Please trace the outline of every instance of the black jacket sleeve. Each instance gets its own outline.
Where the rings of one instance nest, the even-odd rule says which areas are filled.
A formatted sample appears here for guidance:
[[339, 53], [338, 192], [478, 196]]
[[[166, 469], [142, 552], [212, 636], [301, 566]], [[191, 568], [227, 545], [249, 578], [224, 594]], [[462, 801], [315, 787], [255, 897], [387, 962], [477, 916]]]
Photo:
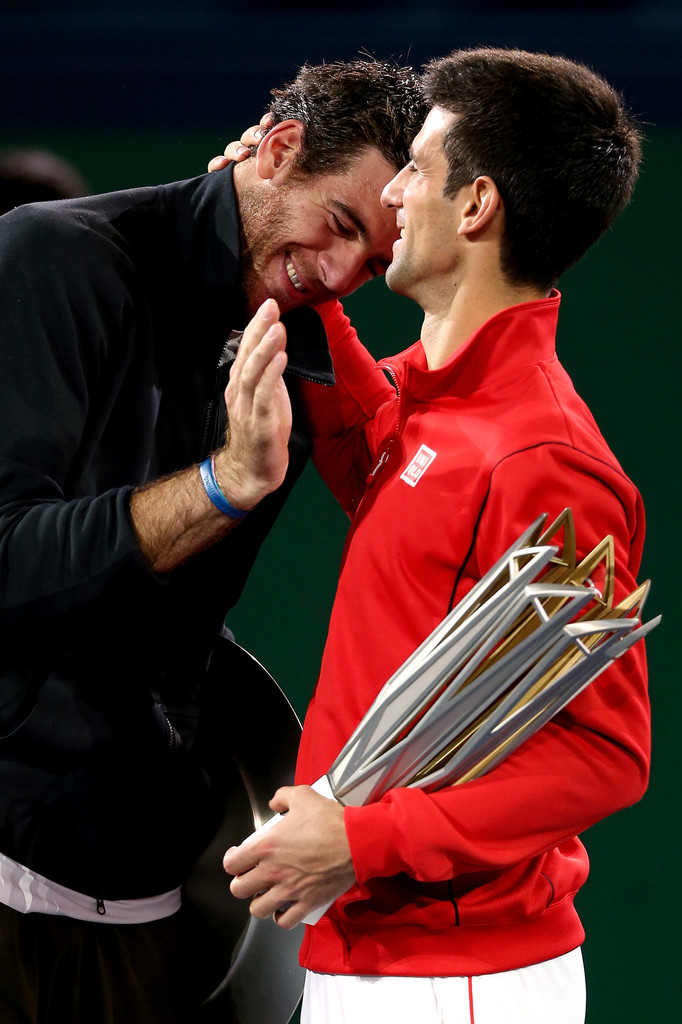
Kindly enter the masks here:
[[150, 574], [137, 545], [128, 510], [129, 485], [124, 482], [98, 493], [93, 458], [111, 401], [134, 356], [133, 301], [134, 276], [126, 252], [113, 235], [86, 225], [68, 204], [49, 203], [23, 207], [0, 219], [0, 644], [3, 655], [14, 645], [57, 637], [62, 647], [77, 644], [96, 622], [106, 621], [109, 629], [124, 628], [159, 582]]

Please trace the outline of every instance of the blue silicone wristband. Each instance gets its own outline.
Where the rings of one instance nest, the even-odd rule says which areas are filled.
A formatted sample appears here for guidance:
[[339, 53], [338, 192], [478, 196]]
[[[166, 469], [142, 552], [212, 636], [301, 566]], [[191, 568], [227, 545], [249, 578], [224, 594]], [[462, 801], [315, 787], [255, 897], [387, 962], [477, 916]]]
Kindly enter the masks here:
[[239, 520], [245, 518], [248, 514], [248, 510], [241, 510], [232, 506], [223, 493], [218, 484], [215, 476], [212, 458], [210, 457], [201, 463], [199, 467], [202, 483], [208, 497], [214, 506], [231, 518]]

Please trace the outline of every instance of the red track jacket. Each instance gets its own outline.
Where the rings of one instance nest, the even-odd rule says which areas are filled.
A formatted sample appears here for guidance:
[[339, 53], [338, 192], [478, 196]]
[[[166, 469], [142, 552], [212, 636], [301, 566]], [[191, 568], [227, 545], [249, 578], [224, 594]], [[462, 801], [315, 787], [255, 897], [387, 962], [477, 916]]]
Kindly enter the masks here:
[[[643, 513], [640, 496], [615, 459], [556, 356], [554, 343], [559, 294], [511, 308], [492, 317], [439, 369], [428, 371], [421, 343], [380, 364], [393, 377], [394, 387], [364, 351], [338, 304], [323, 309], [338, 381], [322, 406], [312, 407], [318, 469], [352, 519], [319, 680], [305, 720], [296, 782], [311, 783], [325, 773], [386, 680], [541, 512], [553, 518], [568, 505], [574, 512], [579, 553], [585, 555], [608, 533], [615, 539], [617, 600], [634, 589], [643, 540]], [[644, 651], [641, 641], [498, 767], [482, 778], [433, 793], [395, 788], [376, 804], [345, 809], [345, 820], [358, 884], [341, 897], [316, 926], [307, 928], [301, 954], [303, 965], [319, 972], [403, 975], [473, 975], [512, 969], [553, 958], [578, 946], [585, 936], [572, 900], [588, 874], [588, 858], [578, 835], [590, 825], [642, 797], [648, 778], [649, 724]]]

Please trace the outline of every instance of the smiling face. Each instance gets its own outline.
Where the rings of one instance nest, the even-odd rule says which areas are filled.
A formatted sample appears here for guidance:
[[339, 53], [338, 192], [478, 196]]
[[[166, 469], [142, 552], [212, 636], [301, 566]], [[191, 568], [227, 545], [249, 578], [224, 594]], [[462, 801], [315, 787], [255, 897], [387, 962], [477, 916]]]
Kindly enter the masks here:
[[303, 305], [314, 305], [348, 294], [369, 278], [383, 275], [390, 261], [397, 230], [393, 212], [380, 206], [380, 196], [383, 188], [395, 173], [395, 169], [376, 149], [367, 149], [360, 154], [345, 172], [325, 175], [291, 176], [273, 186], [263, 187], [261, 183], [242, 189], [240, 196], [240, 212], [245, 243], [243, 283], [252, 313], [267, 297], [276, 298], [282, 312]]
[[393, 246], [393, 260], [387, 272], [386, 281], [391, 290], [415, 299], [424, 309], [434, 302], [451, 298], [457, 282], [459, 255], [458, 229], [460, 208], [457, 198], [447, 199], [443, 193], [449, 168], [442, 141], [455, 116], [440, 108], [433, 108], [412, 145], [412, 159], [387, 185], [380, 199], [386, 210], [394, 210], [400, 237]]

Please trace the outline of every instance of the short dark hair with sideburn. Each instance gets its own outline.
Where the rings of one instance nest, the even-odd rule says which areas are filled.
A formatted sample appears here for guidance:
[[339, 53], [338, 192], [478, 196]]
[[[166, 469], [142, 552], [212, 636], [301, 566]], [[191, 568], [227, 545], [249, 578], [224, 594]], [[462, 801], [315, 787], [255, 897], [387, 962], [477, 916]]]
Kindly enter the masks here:
[[505, 205], [506, 233], [501, 254], [503, 272], [509, 281], [549, 288], [573, 265], [610, 225], [631, 199], [641, 157], [641, 131], [622, 103], [622, 98], [604, 79], [586, 67], [562, 57], [506, 49], [480, 48], [459, 51], [428, 64], [423, 78], [427, 102], [457, 115], [444, 140], [449, 169], [444, 195], [451, 197], [482, 174], [494, 179]]
[[355, 61], [303, 66], [294, 81], [280, 89], [273, 89], [270, 109], [276, 124], [291, 117], [303, 123], [305, 130], [296, 168], [305, 173], [336, 173], [345, 170], [362, 149], [373, 146], [398, 170], [408, 162], [411, 143], [424, 121], [427, 111], [419, 77], [411, 68], [371, 59]]

